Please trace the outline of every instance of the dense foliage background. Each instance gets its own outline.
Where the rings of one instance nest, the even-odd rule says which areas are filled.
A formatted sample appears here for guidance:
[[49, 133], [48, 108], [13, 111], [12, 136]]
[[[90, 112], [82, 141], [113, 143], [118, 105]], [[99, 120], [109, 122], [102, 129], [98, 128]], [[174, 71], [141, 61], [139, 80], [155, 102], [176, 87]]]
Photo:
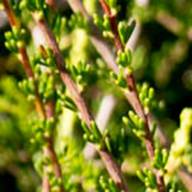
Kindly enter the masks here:
[[[133, 60], [132, 65], [135, 70], [134, 73], [138, 82], [147, 82], [155, 88], [157, 99], [164, 101], [164, 107], [160, 110], [153, 111], [153, 114], [170, 140], [173, 141], [174, 131], [179, 128], [179, 117], [183, 108], [192, 106], [192, 43], [192, 1], [188, 0], [117, 0], [118, 12], [118, 20], [127, 20], [131, 17], [135, 18], [140, 23], [139, 30], [139, 36], [133, 52]], [[37, 170], [40, 163], [38, 160], [39, 152], [29, 143], [33, 135], [33, 131], [29, 121], [34, 118], [35, 114], [33, 103], [28, 101], [25, 95], [18, 86], [18, 82], [22, 80], [25, 76], [22, 68], [15, 54], [9, 52], [4, 45], [5, 40], [4, 33], [10, 29], [5, 13], [2, 8], [0, 12], [0, 191], [10, 191], [31, 192], [37, 190], [37, 186], [40, 186], [40, 177]], [[70, 23], [62, 33], [59, 43], [62, 50], [63, 55], [68, 62], [76, 65], [81, 61], [88, 63], [92, 66], [92, 70], [87, 78], [89, 78], [88, 86], [84, 90], [83, 94], [90, 109], [96, 117], [102, 104], [101, 103], [107, 95], [113, 96], [113, 101], [116, 103], [106, 129], [111, 133], [113, 154], [120, 163], [123, 160], [123, 167], [128, 183], [134, 191], [143, 191], [144, 187], [142, 183], [136, 176], [136, 170], [140, 169], [141, 163], [145, 164], [146, 155], [143, 151], [143, 148], [138, 140], [132, 133], [128, 132], [123, 141], [118, 131], [124, 126], [121, 119], [123, 115], [127, 114], [130, 107], [123, 95], [118, 89], [119, 88], [108, 80], [108, 70], [104, 62], [90, 42], [87, 31], [80, 26], [73, 26], [72, 11], [66, 1], [59, 1], [59, 13], [66, 18], [66, 22]], [[100, 164], [99, 158], [95, 158], [90, 160], [85, 159], [83, 151], [86, 144], [82, 137], [82, 133], [81, 124], [75, 113], [65, 108], [59, 119], [56, 132], [56, 150], [61, 159], [63, 170], [69, 185], [75, 184], [73, 191], [88, 191], [95, 186], [100, 175], [106, 175], [105, 171]], [[84, 0], [83, 2], [90, 14], [98, 13], [101, 14], [101, 9], [97, 0]], [[28, 36], [28, 49], [29, 53], [34, 53], [32, 40]], [[179, 178], [175, 177], [180, 189], [185, 191]], [[25, 23], [29, 22], [29, 17], [24, 19]], [[35, 26], [31, 23], [29, 31]], [[97, 189], [97, 191], [102, 191], [102, 189]]]

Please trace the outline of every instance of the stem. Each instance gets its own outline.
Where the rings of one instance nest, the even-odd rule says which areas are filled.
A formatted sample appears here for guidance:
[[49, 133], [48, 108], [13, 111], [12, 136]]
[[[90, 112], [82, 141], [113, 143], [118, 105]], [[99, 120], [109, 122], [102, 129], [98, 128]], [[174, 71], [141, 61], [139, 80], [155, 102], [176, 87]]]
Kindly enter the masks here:
[[178, 172], [179, 177], [183, 179], [182, 180], [183, 183], [186, 187], [188, 191], [188, 192], [192, 192], [192, 185], [191, 178], [191, 174], [187, 172], [186, 168], [184, 168], [182, 167]]
[[[52, 137], [48, 137], [46, 138], [45, 138], [47, 142], [47, 150], [46, 148], [49, 158], [50, 156], [50, 160], [51, 159], [54, 172], [57, 178], [62, 178], [62, 174], [61, 167], [57, 158], [57, 156], [54, 149], [54, 143]], [[54, 117], [55, 109], [55, 104], [51, 101], [46, 104], [46, 115], [47, 119]], [[62, 190], [64, 189], [60, 190], [60, 191], [64, 191]]]
[[[26, 48], [24, 47], [23, 47], [19, 49], [19, 59], [21, 63], [22, 64], [26, 74], [28, 78], [36, 79], [34, 77], [34, 74], [30, 65], [29, 58], [27, 54]], [[13, 11], [12, 10], [8, 2], [8, 0], [3, 0], [3, 2], [4, 8], [8, 18], [9, 22], [12, 28], [13, 27], [19, 27], [20, 25], [16, 18]], [[41, 100], [38, 92], [36, 80], [35, 82], [35, 94], [36, 98], [35, 103], [36, 109], [40, 116], [41, 117], [45, 117], [45, 112], [42, 101]]]
[[[147, 116], [144, 111], [144, 109], [138, 96], [138, 93], [136, 87], [135, 79], [133, 75], [132, 74], [128, 74], [127, 76], [126, 74], [126, 79], [129, 90], [128, 93], [128, 99], [133, 105], [133, 107], [137, 114], [144, 120], [145, 124], [145, 143], [147, 152], [150, 159], [151, 160], [153, 160], [154, 156], [154, 143], [150, 130], [149, 126], [150, 126]], [[109, 18], [110, 21], [111, 29], [114, 35], [114, 40], [116, 48], [116, 52], [125, 50], [124, 49], [124, 46], [121, 41], [120, 38], [118, 31], [117, 23], [116, 20], [116, 16], [112, 14], [112, 13], [109, 6], [108, 5], [105, 0], [99, 0], [99, 1], [104, 12]], [[154, 170], [154, 172], [156, 176], [157, 185], [158, 189], [159, 192], [165, 192], [165, 187], [163, 175], [162, 177], [157, 170]]]
[[[24, 69], [26, 74], [28, 78], [35, 79], [34, 74], [30, 65], [29, 58], [27, 54], [26, 48], [24, 47], [23, 47], [19, 49], [19, 55], [20, 55], [19, 57]], [[36, 110], [41, 118], [45, 118], [45, 116], [46, 116], [44, 107], [39, 94], [38, 91], [38, 86], [36, 81], [34, 81], [35, 85], [35, 104]]]
[[136, 87], [135, 79], [133, 75], [131, 73], [129, 76], [128, 74], [126, 79], [129, 90], [128, 94], [127, 92], [127, 97], [130, 103], [132, 103], [133, 107], [133, 108], [138, 115], [140, 117], [144, 120], [145, 124], [145, 142], [148, 155], [149, 156], [151, 160], [153, 160], [154, 154], [154, 146], [152, 136], [149, 128], [148, 119], [145, 113], [144, 114], [144, 110], [140, 100], [138, 96], [138, 93]]
[[[52, 164], [54, 175], [55, 173], [56, 178], [61, 178], [62, 180], [62, 174], [61, 165], [59, 163], [56, 152], [55, 153], [54, 144], [53, 133], [52, 131], [51, 136], [47, 137], [45, 137], [46, 143], [46, 147], [44, 149], [44, 154], [50, 158]], [[46, 114], [46, 118], [49, 119], [54, 117], [55, 113], [55, 105], [53, 101], [48, 101], [45, 106]], [[58, 192], [63, 192], [65, 191], [62, 185], [63, 184], [61, 184]], [[46, 172], [46, 168], [45, 166], [45, 170]]]
[[[25, 45], [24, 47], [20, 48], [19, 51], [19, 58], [22, 64], [28, 79], [30, 78], [34, 80], [35, 84], [35, 102], [36, 110], [41, 118], [44, 119], [49, 118], [54, 116], [54, 107], [52, 102], [45, 106], [44, 105], [41, 99], [40, 95], [38, 91], [38, 85], [36, 80], [32, 69], [30, 65], [29, 58], [26, 49]], [[53, 146], [54, 146], [52, 137], [48, 137], [50, 138], [46, 138], [47, 144], [47, 148], [45, 149], [45, 153], [47, 153], [52, 162], [54, 173], [57, 178], [62, 178], [62, 176], [61, 167], [59, 163]], [[8, 2], [8, 0], [3, 0], [3, 4], [11, 27], [18, 27], [21, 25], [20, 24], [17, 20], [15, 15]], [[42, 186], [43, 190], [43, 192], [47, 192], [50, 191], [50, 187], [47, 175], [45, 174], [43, 178]], [[64, 192], [64, 190], [62, 186], [60, 186], [60, 192]]]
[[[39, 19], [34, 12], [33, 17], [37, 24], [42, 31], [46, 38], [49, 46], [52, 50], [55, 56], [57, 68], [59, 69], [61, 79], [69, 91], [73, 100], [75, 103], [80, 112], [81, 118], [84, 120], [88, 127], [90, 127], [90, 123], [94, 120], [92, 116], [87, 107], [85, 102], [76, 85], [73, 80], [72, 80], [65, 67], [64, 64], [63, 58], [58, 45], [55, 38], [53, 34], [49, 28], [45, 20], [43, 19]], [[123, 175], [119, 167], [111, 155], [107, 150], [103, 149], [101, 150], [97, 149], [100, 156], [104, 163], [109, 174], [113, 180], [117, 187], [125, 192], [129, 191], [126, 183], [124, 179], [123, 180]]]
[[111, 29], [114, 35], [114, 40], [117, 52], [119, 50], [123, 50], [123, 46], [124, 47], [120, 39], [120, 37], [118, 31], [116, 20], [116, 15], [114, 15], [111, 11], [110, 7], [108, 5], [105, 1], [106, 0], [99, 0], [100, 3], [104, 12], [109, 18]]
[[56, 10], [56, 6], [57, 8], [55, 0], [46, 0], [46, 4], [50, 6], [53, 10]]
[[[99, 129], [102, 134], [106, 128], [109, 121], [117, 103], [115, 97], [112, 95], [107, 95], [103, 97], [98, 111], [95, 119]], [[89, 144], [86, 144], [83, 151], [86, 160], [87, 159], [93, 159], [95, 157], [96, 153], [96, 151], [92, 144], [88, 143]]]
[[5, 11], [6, 11], [9, 22], [11, 26], [11, 27], [16, 26], [18, 26], [18, 23], [16, 18], [8, 2], [8, 0], [2, 0], [4, 7]]
[[[90, 32], [90, 39], [97, 51], [101, 56], [108, 66], [108, 67], [114, 71], [114, 73], [118, 74], [119, 70], [117, 64], [115, 63], [115, 59], [114, 55], [109, 46], [103, 38], [99, 32], [98, 28], [94, 25], [91, 19], [80, 0], [67, 0], [72, 10], [76, 13], [80, 12], [89, 22], [90, 26], [93, 28]], [[178, 170], [179, 174], [178, 174], [181, 180], [187, 189], [190, 191], [192, 188], [190, 183], [192, 183], [192, 176], [186, 169], [184, 170]], [[169, 140], [164, 133], [164, 132], [159, 125], [158, 128], [158, 138], [159, 136], [161, 144], [164, 146], [168, 149], [170, 145], [170, 141]], [[132, 98], [132, 94], [125, 92], [125, 95], [130, 104], [136, 112], [138, 108], [139, 109], [137, 106], [134, 95]], [[148, 122], [152, 123], [153, 119], [151, 115], [151, 114], [147, 114]]]
[[46, 174], [43, 176], [42, 187], [42, 192], [50, 192], [50, 187], [48, 177]]
[[95, 47], [97, 51], [102, 57], [105, 62], [106, 62], [109, 67], [110, 68], [117, 74], [119, 71], [117, 64], [115, 62], [115, 58], [112, 52], [111, 53], [111, 48], [109, 47], [100, 33], [98, 29], [93, 23], [91, 18], [86, 11], [80, 0], [67, 0], [68, 3], [74, 13], [79, 13], [79, 12], [86, 18], [89, 23], [91, 29], [90, 32], [92, 32], [88, 35], [90, 35], [90, 39], [92, 43]]

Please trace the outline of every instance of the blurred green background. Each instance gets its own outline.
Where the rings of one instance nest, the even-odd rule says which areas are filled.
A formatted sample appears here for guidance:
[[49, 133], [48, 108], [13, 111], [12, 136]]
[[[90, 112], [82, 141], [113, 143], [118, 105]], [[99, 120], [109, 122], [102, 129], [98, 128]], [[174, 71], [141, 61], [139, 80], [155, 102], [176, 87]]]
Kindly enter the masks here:
[[[146, 81], [155, 88], [158, 99], [165, 101], [165, 108], [160, 112], [154, 114], [171, 141], [173, 136], [173, 131], [177, 129], [179, 125], [179, 115], [183, 107], [192, 107], [192, 31], [192, 1], [187, 0], [117, 0], [119, 11], [118, 20], [127, 19], [134, 16], [140, 24], [140, 33], [133, 54], [133, 64], [138, 82], [142, 82]], [[35, 191], [40, 182], [40, 178], [34, 169], [32, 161], [32, 152], [29, 141], [32, 134], [28, 121], [34, 112], [32, 104], [27, 101], [25, 96], [20, 90], [17, 83], [25, 77], [25, 76], [17, 57], [6, 49], [4, 45], [4, 32], [10, 29], [4, 12], [0, 10], [0, 192], [17, 192], [26, 192]], [[98, 109], [102, 96], [109, 93], [113, 92], [118, 102], [109, 124], [112, 130], [119, 126], [121, 115], [125, 114], [128, 110], [128, 106], [125, 100], [121, 94], [116, 94], [114, 89], [106, 89], [109, 84], [100, 80], [96, 79], [86, 92], [85, 95], [94, 115]], [[94, 63], [100, 57], [93, 48], [90, 52], [91, 45], [85, 33], [85, 40], [81, 42], [72, 51], [71, 55], [78, 54], [80, 58], [83, 57], [90, 63]], [[99, 9], [97, 0], [84, 0], [84, 3], [91, 14]], [[67, 18], [70, 18], [72, 12], [67, 4], [64, 0], [60, 9], [61, 14]], [[130, 137], [127, 145], [129, 149], [135, 151], [135, 147], [131, 147], [138, 141], [132, 141]], [[95, 87], [99, 87], [101, 94], [95, 96], [95, 99], [91, 99], [94, 91]], [[82, 33], [80, 30], [72, 33], [70, 41]], [[134, 173], [129, 182], [137, 183]], [[72, 57], [71, 60], [76, 59]]]

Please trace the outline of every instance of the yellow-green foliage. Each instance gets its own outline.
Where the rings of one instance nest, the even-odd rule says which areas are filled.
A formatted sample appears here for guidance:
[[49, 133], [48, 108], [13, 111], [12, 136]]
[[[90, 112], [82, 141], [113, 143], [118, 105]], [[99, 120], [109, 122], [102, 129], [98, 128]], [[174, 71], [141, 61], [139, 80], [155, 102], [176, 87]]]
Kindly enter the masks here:
[[180, 166], [187, 163], [188, 164], [186, 160], [186, 153], [188, 148], [191, 147], [191, 140], [192, 122], [192, 109], [190, 108], [187, 108], [183, 109], [180, 115], [180, 126], [178, 130], [174, 133], [174, 141], [172, 145], [171, 144], [171, 149], [167, 166], [168, 171], [172, 172], [173, 171], [174, 171]]

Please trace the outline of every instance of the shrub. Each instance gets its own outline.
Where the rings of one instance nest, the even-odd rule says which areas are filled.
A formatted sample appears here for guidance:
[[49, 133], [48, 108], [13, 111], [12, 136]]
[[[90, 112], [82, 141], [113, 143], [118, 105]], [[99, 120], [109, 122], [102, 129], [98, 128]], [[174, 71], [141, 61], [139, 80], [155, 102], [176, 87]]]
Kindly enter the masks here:
[[[5, 73], [10, 67], [3, 69], [4, 77], [1, 78], [0, 89], [1, 123], [1, 139], [0, 148], [2, 156], [0, 163], [1, 168], [11, 173], [17, 179], [17, 187], [22, 191], [32, 191], [37, 190], [45, 192], [52, 191], [93, 191], [128, 192], [132, 191], [165, 192], [191, 191], [192, 187], [191, 140], [192, 110], [185, 101], [189, 99], [191, 88], [191, 70], [187, 64], [190, 60], [190, 51], [191, 31], [190, 20], [192, 3], [183, 0], [182, 10], [178, 1], [169, 2], [165, 1], [138, 1], [93, 0], [89, 1], [71, 0], [66, 1], [42, 0], [2, 0], [2, 7], [6, 14], [10, 28], [5, 32], [4, 39], [5, 46], [11, 53], [8, 57], [7, 64], [18, 65], [19, 60], [23, 69], [14, 68], [11, 72], [11, 76]], [[180, 115], [180, 127], [175, 124], [179, 111], [183, 108]], [[178, 84], [178, 79], [183, 81], [183, 85]]]

